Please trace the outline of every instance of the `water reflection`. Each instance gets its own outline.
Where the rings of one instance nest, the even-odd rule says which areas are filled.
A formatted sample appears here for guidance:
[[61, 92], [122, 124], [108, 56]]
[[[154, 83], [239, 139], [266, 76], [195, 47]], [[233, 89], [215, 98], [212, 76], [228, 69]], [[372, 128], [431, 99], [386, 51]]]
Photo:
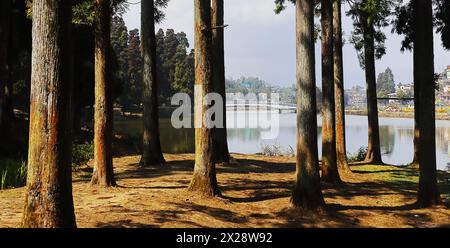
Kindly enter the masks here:
[[[279, 114], [279, 133], [278, 138], [270, 140], [265, 140], [261, 139], [261, 134], [264, 130], [260, 128], [234, 128], [228, 130], [228, 138], [230, 152], [249, 154], [261, 152], [262, 146], [267, 145], [280, 144], [286, 148], [289, 146], [295, 147], [296, 137], [296, 114]], [[384, 162], [391, 164], [400, 165], [407, 164], [411, 162], [413, 158], [413, 133], [414, 119], [386, 118], [380, 118], [380, 139]], [[175, 129], [171, 127], [170, 120], [165, 119], [160, 121], [160, 127], [162, 147], [165, 152], [179, 153], [194, 152], [194, 129]], [[346, 127], [347, 149], [349, 153], [355, 153], [361, 146], [367, 146], [367, 118], [363, 116], [346, 116]], [[450, 162], [450, 121], [436, 121], [436, 140], [438, 169], [445, 169]], [[140, 120], [115, 121], [115, 129], [128, 135], [139, 145], [141, 141], [142, 124]], [[228, 118], [228, 121], [243, 121], [246, 117], [244, 112], [239, 113], [231, 112], [227, 112], [227, 115], [236, 114], [233, 118]], [[321, 153], [321, 118], [318, 117], [319, 156]], [[257, 118], [257, 112], [250, 112], [246, 118]]]

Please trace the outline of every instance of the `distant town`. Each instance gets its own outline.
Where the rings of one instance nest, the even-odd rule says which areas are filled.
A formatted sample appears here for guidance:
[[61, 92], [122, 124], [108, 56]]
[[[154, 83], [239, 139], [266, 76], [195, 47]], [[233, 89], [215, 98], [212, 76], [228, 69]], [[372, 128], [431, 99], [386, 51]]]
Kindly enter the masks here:
[[[379, 105], [383, 110], [390, 111], [398, 111], [404, 108], [408, 108], [413, 109], [414, 105], [413, 101], [414, 93], [414, 83], [402, 83], [394, 84], [393, 78], [391, 70], [388, 67], [385, 72], [379, 74], [377, 81], [377, 95], [380, 100]], [[443, 108], [450, 112], [450, 66], [447, 66], [447, 69], [436, 75], [437, 80], [436, 83], [436, 105], [437, 109], [443, 111]], [[366, 107], [366, 91], [364, 87], [359, 86], [355, 86], [350, 89], [345, 89], [345, 103], [347, 109], [362, 109]]]
[[[393, 73], [389, 67], [385, 71], [380, 73], [377, 78], [377, 94], [379, 106], [379, 111], [388, 112], [413, 112], [414, 108], [414, 83], [410, 82], [406, 83], [395, 83]], [[283, 87], [270, 84], [256, 77], [242, 77], [238, 79], [227, 79], [226, 84], [226, 89], [227, 93], [239, 93], [233, 95], [233, 99], [227, 98], [228, 101], [236, 101], [251, 100], [243, 98], [249, 93], [258, 94], [263, 93], [269, 95], [272, 93], [278, 93], [280, 97], [280, 102], [283, 104], [291, 105], [296, 103], [296, 89], [295, 85], [287, 87]], [[444, 71], [436, 75], [436, 110], [444, 114], [450, 115], [450, 64]], [[357, 85], [345, 90], [345, 104], [346, 110], [353, 111], [364, 111], [366, 108], [366, 91], [365, 87]], [[320, 108], [321, 105], [321, 89], [317, 87], [317, 103]]]

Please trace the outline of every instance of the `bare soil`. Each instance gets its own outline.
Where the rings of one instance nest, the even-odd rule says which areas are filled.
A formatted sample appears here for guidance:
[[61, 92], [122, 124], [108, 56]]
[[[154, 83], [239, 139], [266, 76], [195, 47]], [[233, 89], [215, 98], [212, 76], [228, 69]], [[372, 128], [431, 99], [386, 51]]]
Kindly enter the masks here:
[[[445, 173], [440, 173], [440, 187], [444, 205], [428, 209], [414, 209], [417, 186], [417, 171], [413, 168], [402, 168], [390, 166], [352, 165], [353, 174], [342, 176], [346, 184], [338, 185], [324, 185], [324, 193], [328, 212], [321, 215], [310, 215], [297, 212], [289, 207], [290, 190], [293, 185], [295, 169], [294, 159], [285, 157], [270, 157], [233, 154], [236, 163], [218, 165], [218, 182], [224, 197], [211, 199], [201, 197], [187, 190], [194, 165], [192, 154], [173, 155], [166, 154], [167, 164], [159, 168], [138, 168], [139, 156], [120, 157], [114, 160], [118, 187], [107, 189], [90, 186], [89, 182], [92, 169], [87, 166], [74, 174], [73, 194], [78, 227], [310, 227], [450, 227], [450, 176]], [[19, 227], [24, 201], [25, 187], [0, 191], [0, 227]]]

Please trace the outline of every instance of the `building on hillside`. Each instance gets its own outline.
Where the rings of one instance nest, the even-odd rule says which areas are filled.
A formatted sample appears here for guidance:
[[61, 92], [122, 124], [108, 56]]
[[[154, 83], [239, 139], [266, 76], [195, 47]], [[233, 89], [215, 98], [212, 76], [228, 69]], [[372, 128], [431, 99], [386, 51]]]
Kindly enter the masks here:
[[397, 87], [397, 90], [400, 90], [404, 92], [404, 93], [409, 92], [413, 92], [414, 90], [414, 85], [413, 83], [407, 84], [405, 84], [399, 83]]
[[450, 66], [447, 66], [446, 75], [447, 80], [450, 80]]
[[256, 83], [255, 82], [245, 81], [243, 82], [241, 82], [241, 86], [247, 88], [252, 88], [256, 86]]
[[360, 86], [355, 86], [350, 89], [345, 90], [345, 96], [346, 94], [348, 98], [347, 101], [349, 107], [358, 108], [365, 108], [367, 104], [366, 99], [366, 92], [364, 88]]
[[447, 66], [446, 70], [440, 74], [437, 82], [439, 90], [436, 93], [436, 101], [437, 105], [441, 107], [450, 106], [450, 66]]

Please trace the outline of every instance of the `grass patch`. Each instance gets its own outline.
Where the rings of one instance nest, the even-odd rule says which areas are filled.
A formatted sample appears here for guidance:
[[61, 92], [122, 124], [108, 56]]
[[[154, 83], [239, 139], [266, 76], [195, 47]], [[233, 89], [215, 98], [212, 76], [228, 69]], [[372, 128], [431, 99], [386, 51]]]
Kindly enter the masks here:
[[26, 182], [27, 170], [27, 166], [26, 162], [18, 160], [6, 158], [0, 158], [0, 189], [3, 190], [9, 188], [25, 186]]
[[[364, 174], [370, 174], [370, 178], [377, 181], [384, 182], [396, 185], [407, 188], [417, 188], [419, 180], [419, 172], [418, 168], [407, 166], [376, 165], [353, 165], [351, 170], [355, 173]], [[439, 171], [437, 176], [439, 189], [441, 194], [441, 198], [445, 201], [450, 202], [450, 173], [445, 171]]]
[[94, 158], [94, 152], [93, 143], [91, 142], [85, 142], [87, 143], [78, 144], [74, 144], [72, 150], [72, 158], [73, 170], [77, 170], [80, 166], [86, 164], [89, 160]]

